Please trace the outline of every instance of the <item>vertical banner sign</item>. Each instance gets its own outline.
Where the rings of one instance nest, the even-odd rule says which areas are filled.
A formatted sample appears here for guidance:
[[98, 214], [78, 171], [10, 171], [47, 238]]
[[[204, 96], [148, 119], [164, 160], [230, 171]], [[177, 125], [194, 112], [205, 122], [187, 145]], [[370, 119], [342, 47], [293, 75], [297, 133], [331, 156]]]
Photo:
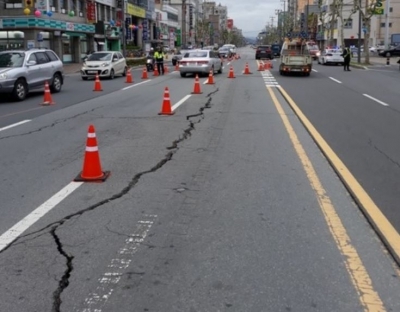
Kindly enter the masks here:
[[300, 22], [300, 27], [301, 31], [304, 31], [305, 29], [305, 14], [303, 13], [301, 13]]
[[193, 26], [193, 5], [190, 5], [189, 8], [189, 25], [191, 29]]
[[90, 24], [96, 23], [96, 4], [94, 0], [87, 0], [86, 6], [87, 18], [87, 22]]
[[129, 17], [128, 16], [125, 20], [126, 38], [127, 41], [130, 41], [132, 38], [132, 28], [131, 30], [130, 26], [132, 22], [131, 18]]
[[176, 38], [177, 46], [181, 46], [181, 31], [182, 30], [178, 29], [176, 31]]
[[142, 23], [143, 34], [143, 38], [141, 38], [145, 41], [149, 40], [148, 31], [149, 31], [148, 28], [148, 21], [146, 18]]
[[233, 19], [227, 19], [227, 28], [230, 30], [232, 30], [233, 26]]
[[174, 49], [175, 35], [174, 29], [172, 28], [170, 28], [169, 33], [169, 45], [170, 49]]

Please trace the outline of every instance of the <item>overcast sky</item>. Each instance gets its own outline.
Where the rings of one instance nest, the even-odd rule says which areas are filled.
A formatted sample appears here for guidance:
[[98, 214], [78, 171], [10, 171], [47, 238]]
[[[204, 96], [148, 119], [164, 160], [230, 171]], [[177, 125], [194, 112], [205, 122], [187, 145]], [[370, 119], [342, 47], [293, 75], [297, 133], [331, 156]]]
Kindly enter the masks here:
[[224, 0], [220, 2], [216, 0], [216, 4], [226, 5], [228, 9], [228, 16], [234, 20], [234, 26], [243, 30], [243, 35], [249, 37], [255, 37], [266, 25], [266, 24], [271, 22], [271, 16], [274, 16], [274, 26], [277, 22], [277, 16], [275, 13], [275, 9], [283, 9], [283, 3], [279, 0]]

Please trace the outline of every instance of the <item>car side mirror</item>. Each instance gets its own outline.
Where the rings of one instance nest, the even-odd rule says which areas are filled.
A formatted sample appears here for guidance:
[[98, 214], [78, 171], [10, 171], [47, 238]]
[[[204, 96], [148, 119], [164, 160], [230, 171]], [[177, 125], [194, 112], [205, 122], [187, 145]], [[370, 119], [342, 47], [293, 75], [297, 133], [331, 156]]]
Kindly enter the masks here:
[[37, 62], [33, 60], [27, 62], [27, 66], [33, 66], [37, 64]]

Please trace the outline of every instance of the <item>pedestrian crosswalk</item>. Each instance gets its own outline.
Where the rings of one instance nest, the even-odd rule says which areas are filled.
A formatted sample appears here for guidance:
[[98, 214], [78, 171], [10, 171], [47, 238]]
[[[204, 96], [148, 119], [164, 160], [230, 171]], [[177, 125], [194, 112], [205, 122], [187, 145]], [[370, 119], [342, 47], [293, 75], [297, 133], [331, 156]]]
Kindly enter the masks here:
[[266, 86], [271, 87], [280, 87], [278, 83], [275, 78], [269, 70], [266, 70], [262, 72], [261, 73], [262, 76]]

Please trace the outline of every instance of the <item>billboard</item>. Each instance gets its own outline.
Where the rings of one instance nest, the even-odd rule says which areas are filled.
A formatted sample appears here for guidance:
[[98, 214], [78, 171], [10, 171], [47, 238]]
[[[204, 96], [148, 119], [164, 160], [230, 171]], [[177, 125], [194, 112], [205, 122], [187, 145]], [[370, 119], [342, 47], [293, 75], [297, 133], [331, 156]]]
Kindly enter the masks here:
[[233, 19], [227, 19], [227, 28], [231, 30], [232, 30], [233, 26]]

